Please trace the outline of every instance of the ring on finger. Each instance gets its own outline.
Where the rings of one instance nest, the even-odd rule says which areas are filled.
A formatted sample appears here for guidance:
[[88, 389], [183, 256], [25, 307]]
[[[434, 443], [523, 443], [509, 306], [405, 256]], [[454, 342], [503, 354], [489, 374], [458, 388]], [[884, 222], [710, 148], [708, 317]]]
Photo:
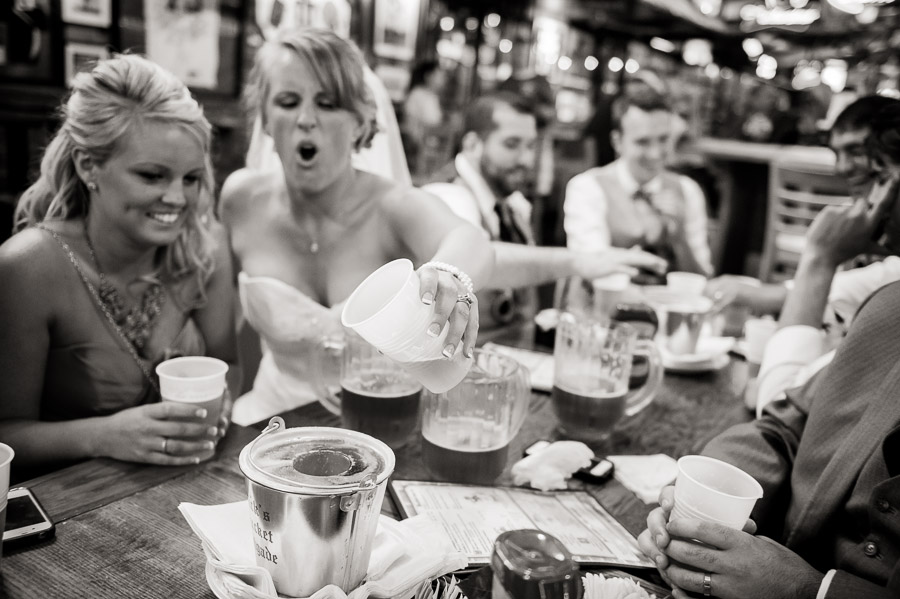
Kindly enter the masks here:
[[711, 580], [711, 573], [704, 573], [702, 585], [702, 590], [703, 596], [708, 597], [712, 595]]
[[458, 295], [456, 302], [459, 303], [465, 303], [470, 309], [474, 303], [474, 299], [470, 293], [466, 293]]
[[163, 455], [168, 453], [167, 448], [168, 438], [164, 437], [162, 439], [162, 451]]

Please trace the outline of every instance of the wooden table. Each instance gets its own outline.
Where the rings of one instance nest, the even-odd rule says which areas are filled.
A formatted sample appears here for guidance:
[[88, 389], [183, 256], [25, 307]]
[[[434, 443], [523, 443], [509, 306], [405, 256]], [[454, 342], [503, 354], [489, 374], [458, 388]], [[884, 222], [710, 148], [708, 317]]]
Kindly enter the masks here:
[[[213, 598], [204, 576], [205, 559], [201, 546], [176, 507], [182, 501], [204, 504], [226, 503], [246, 498], [245, 482], [237, 464], [237, 453], [263, 428], [232, 426], [212, 461], [193, 467], [168, 468], [136, 465], [105, 459], [90, 460], [27, 482], [58, 525], [55, 540], [3, 555], [0, 597], [44, 599], [54, 597], [126, 598], [185, 597]], [[612, 436], [611, 453], [646, 454], [663, 452], [675, 457], [698, 451], [711, 436], [733, 424], [750, 418], [739, 397], [747, 379], [746, 362], [736, 359], [719, 372], [690, 376], [667, 375], [657, 400], [638, 415], [619, 424]], [[614, 480], [602, 486], [588, 486], [588, 490], [635, 535], [641, 531], [650, 508]], [[547, 394], [533, 393], [531, 414], [510, 448], [510, 464], [520, 457], [525, 446], [540, 438], [553, 438], [555, 422]], [[434, 480], [420, 460], [419, 441], [398, 452], [395, 479]], [[336, 427], [340, 420], [315, 403], [284, 414], [287, 426], [319, 425]], [[497, 484], [511, 483], [506, 471]], [[384, 511], [391, 514], [394, 509], [387, 498]], [[573, 488], [584, 488], [583, 483], [572, 481]]]

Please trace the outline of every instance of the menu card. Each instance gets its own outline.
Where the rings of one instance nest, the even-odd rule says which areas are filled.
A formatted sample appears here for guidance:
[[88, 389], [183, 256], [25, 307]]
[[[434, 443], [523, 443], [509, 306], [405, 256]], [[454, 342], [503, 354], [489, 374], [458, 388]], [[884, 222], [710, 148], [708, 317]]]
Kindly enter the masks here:
[[425, 514], [439, 523], [450, 537], [456, 549], [467, 555], [470, 566], [489, 564], [495, 538], [503, 531], [518, 529], [539, 529], [558, 538], [572, 554], [576, 561], [585, 565], [610, 565], [626, 567], [654, 567], [653, 563], [640, 551], [635, 538], [590, 495], [583, 491], [567, 491], [545, 492], [519, 488], [475, 486], [431, 482], [394, 480], [390, 482], [389, 488], [402, 514], [406, 517]]

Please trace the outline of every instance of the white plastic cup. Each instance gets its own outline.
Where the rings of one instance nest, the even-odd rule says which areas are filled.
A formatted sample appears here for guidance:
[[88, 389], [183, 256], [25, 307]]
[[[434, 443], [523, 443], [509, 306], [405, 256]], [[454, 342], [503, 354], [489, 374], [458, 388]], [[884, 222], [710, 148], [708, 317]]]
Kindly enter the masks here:
[[688, 295], [702, 295], [705, 289], [707, 282], [706, 276], [700, 274], [687, 272], [669, 272], [666, 276], [667, 287], [672, 291]]
[[[13, 459], [15, 454], [13, 449], [6, 444], [0, 443], [0, 532], [5, 529], [7, 506], [7, 502], [11, 465]], [[2, 558], [2, 544], [0, 544], [0, 558]]]
[[[226, 374], [229, 368], [227, 363], [216, 358], [200, 356], [189, 356], [170, 359], [159, 364], [156, 369], [160, 384], [160, 390], [163, 401], [190, 404], [208, 411], [202, 422], [210, 427], [217, 426], [221, 415], [224, 394], [226, 387]], [[216, 438], [213, 434], [209, 438]]]
[[763, 496], [763, 490], [760, 484], [751, 476], [742, 470], [728, 463], [705, 456], [692, 455], [680, 458], [677, 463], [678, 472], [675, 484], [674, 506], [670, 518], [693, 518], [716, 523], [739, 530], [743, 528], [757, 500]]
[[427, 330], [434, 316], [434, 305], [426, 305], [421, 301], [419, 279], [409, 259], [398, 259], [384, 265], [371, 274], [355, 289], [346, 302], [342, 312], [342, 324], [351, 328], [367, 341], [396, 362], [433, 393], [442, 393], [454, 387], [464, 378], [472, 363], [472, 358], [464, 357], [461, 342], [450, 360], [442, 354], [449, 327], [448, 323], [436, 338], [428, 335]]
[[597, 278], [592, 280], [592, 286], [594, 294], [594, 307], [597, 314], [608, 317], [612, 317], [615, 312], [617, 305], [621, 302], [625, 292], [630, 283], [630, 276], [624, 273], [617, 273]]
[[750, 319], [745, 322], [744, 329], [744, 335], [746, 343], [746, 358], [750, 363], [758, 365], [761, 364], [766, 345], [777, 329], [777, 322], [770, 318], [762, 318], [758, 319]]

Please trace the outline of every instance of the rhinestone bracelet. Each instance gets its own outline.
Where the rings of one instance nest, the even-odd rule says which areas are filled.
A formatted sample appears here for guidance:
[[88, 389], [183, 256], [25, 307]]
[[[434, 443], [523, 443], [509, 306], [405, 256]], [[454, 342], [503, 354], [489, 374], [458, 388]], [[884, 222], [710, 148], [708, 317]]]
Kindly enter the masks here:
[[470, 277], [464, 272], [457, 267], [443, 262], [435, 261], [431, 261], [422, 265], [422, 268], [431, 268], [449, 273], [462, 283], [469, 294], [474, 293], [473, 283]]

